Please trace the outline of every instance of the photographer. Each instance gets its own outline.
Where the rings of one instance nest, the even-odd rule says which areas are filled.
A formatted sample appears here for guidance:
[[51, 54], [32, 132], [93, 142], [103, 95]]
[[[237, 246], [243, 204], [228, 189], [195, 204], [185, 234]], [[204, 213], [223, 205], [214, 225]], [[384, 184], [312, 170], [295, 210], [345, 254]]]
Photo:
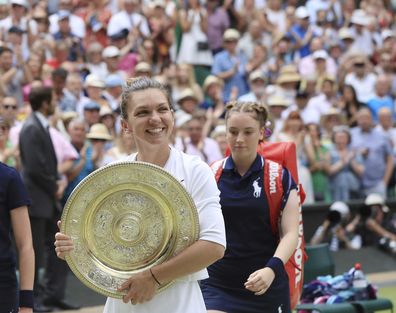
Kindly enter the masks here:
[[385, 218], [385, 215], [390, 209], [385, 205], [383, 197], [378, 194], [372, 193], [366, 197], [364, 205], [360, 208], [359, 212], [349, 225], [347, 225], [346, 230], [351, 233], [355, 233], [360, 242], [360, 246], [365, 246], [377, 244], [381, 238], [385, 238], [391, 241], [396, 241], [396, 234], [386, 230], [383, 226]]
[[311, 240], [310, 244], [328, 243], [331, 251], [336, 251], [342, 248], [355, 249], [350, 239], [345, 230], [345, 225], [348, 221], [350, 217], [350, 212], [349, 207], [345, 203], [341, 201], [337, 201], [330, 206], [328, 214], [322, 225], [319, 226], [315, 232]]

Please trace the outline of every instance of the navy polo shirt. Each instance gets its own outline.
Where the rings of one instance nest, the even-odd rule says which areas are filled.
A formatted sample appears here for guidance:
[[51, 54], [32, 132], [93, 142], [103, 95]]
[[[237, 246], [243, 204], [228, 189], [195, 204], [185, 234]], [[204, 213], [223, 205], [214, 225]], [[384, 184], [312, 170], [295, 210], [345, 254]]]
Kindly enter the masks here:
[[30, 204], [30, 200], [22, 182], [20, 175], [14, 168], [9, 167], [3, 163], [0, 162], [0, 287], [10, 287], [16, 284], [15, 270], [16, 262], [15, 253], [12, 246], [11, 237], [11, 224], [10, 211], [17, 208]]
[[[274, 235], [271, 228], [269, 206], [263, 185], [264, 173], [263, 167], [265, 159], [258, 155], [248, 171], [242, 177], [236, 170], [232, 157], [227, 158], [218, 185], [220, 192], [220, 201], [225, 222], [227, 245], [224, 258], [216, 262], [208, 268], [211, 282], [215, 285], [227, 283], [228, 287], [238, 289], [244, 289], [244, 284], [251, 273], [265, 266], [268, 260], [273, 256], [278, 244], [278, 236]], [[284, 193], [283, 200], [283, 207], [287, 201], [290, 191], [296, 187], [289, 171], [284, 169], [282, 175], [282, 181]]]

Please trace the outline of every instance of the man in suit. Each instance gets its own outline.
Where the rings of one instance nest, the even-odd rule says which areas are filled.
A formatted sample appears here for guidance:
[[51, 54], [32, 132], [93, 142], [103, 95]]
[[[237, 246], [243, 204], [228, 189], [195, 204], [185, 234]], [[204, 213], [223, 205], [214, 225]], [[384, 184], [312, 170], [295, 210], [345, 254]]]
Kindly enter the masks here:
[[[49, 312], [54, 307], [65, 309], [74, 309], [76, 308], [63, 300], [67, 273], [67, 266], [57, 258], [53, 248], [53, 239], [57, 228], [56, 221], [60, 218], [61, 210], [59, 200], [62, 196], [64, 187], [58, 179], [57, 160], [53, 144], [49, 132], [49, 125], [48, 118], [55, 112], [55, 103], [52, 96], [52, 89], [48, 87], [39, 87], [31, 90], [29, 97], [30, 104], [33, 112], [27, 119], [21, 131], [19, 141], [22, 166], [22, 175], [32, 201], [29, 211], [30, 220], [32, 228], [33, 242], [36, 259], [34, 292], [37, 300], [35, 304], [34, 312]], [[46, 269], [45, 286], [40, 290], [39, 284], [38, 270], [42, 265], [42, 255], [46, 255]]]

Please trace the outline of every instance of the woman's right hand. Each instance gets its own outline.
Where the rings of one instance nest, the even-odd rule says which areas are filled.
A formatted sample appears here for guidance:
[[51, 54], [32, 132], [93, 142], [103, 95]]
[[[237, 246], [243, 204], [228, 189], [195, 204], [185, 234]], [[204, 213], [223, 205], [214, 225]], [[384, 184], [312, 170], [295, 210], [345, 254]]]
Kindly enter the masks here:
[[[71, 238], [67, 235], [60, 232], [55, 233], [55, 241], [54, 246], [55, 244], [55, 250], [58, 257], [64, 260], [66, 255], [71, 251], [73, 250], [73, 243]], [[62, 221], [58, 221], [57, 225], [59, 229]]]

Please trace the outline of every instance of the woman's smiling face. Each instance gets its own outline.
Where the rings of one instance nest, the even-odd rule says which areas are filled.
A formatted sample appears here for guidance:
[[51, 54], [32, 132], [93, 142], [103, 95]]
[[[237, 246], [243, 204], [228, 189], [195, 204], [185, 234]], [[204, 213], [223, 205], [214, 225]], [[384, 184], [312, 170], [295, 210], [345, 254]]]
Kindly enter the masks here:
[[127, 112], [128, 120], [122, 120], [122, 127], [133, 134], [137, 147], [144, 147], [141, 145], [168, 145], [169, 141], [174, 125], [174, 117], [167, 98], [165, 94], [159, 89], [150, 88], [145, 90], [137, 91], [133, 92], [130, 97]]

